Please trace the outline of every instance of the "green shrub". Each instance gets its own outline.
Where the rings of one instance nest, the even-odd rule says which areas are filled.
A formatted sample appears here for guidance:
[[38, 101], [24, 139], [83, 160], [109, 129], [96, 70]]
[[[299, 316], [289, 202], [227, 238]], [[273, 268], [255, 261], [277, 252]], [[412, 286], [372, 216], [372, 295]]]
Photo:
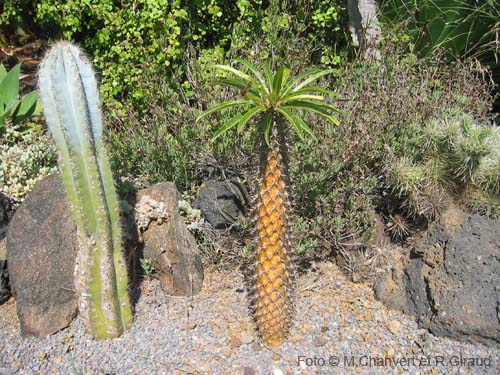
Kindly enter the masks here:
[[[213, 144], [208, 142], [219, 121], [195, 123], [196, 110], [188, 105], [190, 101], [184, 89], [179, 94], [171, 90], [159, 95], [151, 104], [151, 110], [146, 114], [140, 115], [131, 108], [127, 109], [130, 116], [127, 120], [119, 121], [115, 118], [109, 120], [111, 125], [107, 132], [114, 169], [123, 182], [131, 183], [136, 187], [142, 187], [164, 181], [173, 181], [181, 191], [192, 191], [202, 184], [204, 178], [219, 177], [225, 174], [234, 175], [233, 171], [244, 172], [250, 170], [251, 158], [244, 157], [243, 152], [252, 149], [254, 140], [250, 133], [239, 138], [229, 135], [222, 136], [220, 144]], [[206, 95], [206, 89], [193, 85], [194, 95]], [[222, 92], [217, 88], [216, 95], [221, 96]], [[221, 122], [228, 115], [220, 117]]]
[[136, 186], [143, 187], [166, 180], [172, 181], [181, 189], [189, 189], [194, 177], [194, 159], [197, 154], [196, 144], [201, 138], [202, 128], [194, 126], [183, 126], [173, 133], [165, 117], [158, 122], [152, 119], [143, 117], [142, 121], [133, 120], [129, 123], [131, 130], [124, 129], [109, 132], [109, 140], [112, 145], [111, 152], [114, 162], [114, 169], [118, 174], [131, 182]]
[[30, 0], [5, 0], [0, 3], [0, 42], [2, 41], [3, 37], [19, 28], [33, 28], [33, 16], [35, 12], [36, 3]]
[[[165, 0], [118, 1], [114, 0], [77, 0], [69, 2], [58, 0], [39, 0], [32, 2], [21, 0], [5, 0], [3, 6], [4, 12], [0, 19], [0, 26], [15, 30], [21, 23], [36, 29], [36, 35], [45, 35], [50, 39], [63, 38], [79, 42], [93, 58], [96, 68], [100, 71], [105, 104], [121, 117], [125, 117], [124, 100], [136, 110], [143, 111], [148, 108], [147, 103], [151, 94], [141, 83], [145, 74], [167, 77], [177, 74], [179, 79], [186, 80], [189, 76], [184, 59], [196, 59], [204, 55], [239, 57], [265, 40], [265, 45], [256, 52], [260, 59], [274, 59], [278, 56], [291, 57], [285, 53], [289, 47], [281, 43], [287, 35], [292, 34], [297, 40], [308, 39], [315, 45], [323, 45], [314, 51], [317, 60], [327, 64], [338, 64], [340, 56], [337, 50], [344, 39], [339, 25], [346, 18], [339, 15], [345, 10], [340, 6], [341, 2], [300, 0], [290, 1], [281, 0], [272, 2], [241, 0], [199, 0], [186, 2]], [[199, 53], [187, 57], [185, 52], [192, 44]]]
[[[135, 90], [145, 70], [151, 70], [157, 74], [164, 74], [168, 69], [181, 55], [180, 38], [182, 25], [187, 19], [187, 14], [178, 1], [160, 0], [145, 0], [121, 2], [112, 0], [94, 1], [79, 0], [70, 2], [41, 0], [37, 3], [36, 16], [39, 24], [45, 29], [56, 29], [63, 38], [80, 41], [88, 52], [92, 54], [97, 69], [101, 72], [102, 82], [101, 90], [107, 100], [125, 97], [136, 106], [141, 107], [148, 92]], [[114, 101], [114, 105], [120, 107], [119, 102]]]

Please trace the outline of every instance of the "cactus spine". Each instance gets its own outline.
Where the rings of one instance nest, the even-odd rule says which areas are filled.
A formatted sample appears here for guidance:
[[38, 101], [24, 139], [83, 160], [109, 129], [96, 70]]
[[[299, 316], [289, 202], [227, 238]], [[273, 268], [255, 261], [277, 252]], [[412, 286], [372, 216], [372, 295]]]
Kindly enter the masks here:
[[287, 166], [284, 158], [285, 154], [284, 143], [282, 138], [283, 128], [281, 122], [272, 125], [269, 147], [263, 142], [261, 157], [260, 183], [257, 192], [255, 215], [256, 219], [256, 257], [254, 294], [252, 304], [258, 329], [264, 341], [272, 345], [278, 345], [287, 337], [291, 324], [292, 308], [293, 270], [290, 257], [292, 249], [290, 238], [290, 206], [288, 198], [287, 173]]
[[96, 80], [90, 63], [85, 55], [75, 46], [67, 42], [59, 42], [52, 47], [43, 60], [39, 74], [40, 95], [49, 129], [58, 149], [61, 174], [72, 213], [78, 228], [80, 243], [79, 261], [82, 268], [83, 289], [81, 292], [86, 305], [90, 331], [99, 339], [118, 337], [132, 324], [132, 311], [128, 291], [128, 276], [121, 244], [121, 227], [119, 219], [119, 204], [102, 136], [102, 118]]

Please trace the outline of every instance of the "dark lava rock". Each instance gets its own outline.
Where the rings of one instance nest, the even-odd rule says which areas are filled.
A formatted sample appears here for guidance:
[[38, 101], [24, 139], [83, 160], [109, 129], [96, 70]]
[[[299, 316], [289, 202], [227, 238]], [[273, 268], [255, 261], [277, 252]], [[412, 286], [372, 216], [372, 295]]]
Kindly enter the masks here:
[[194, 202], [193, 207], [200, 210], [203, 218], [215, 228], [220, 229], [224, 229], [236, 222], [238, 218], [244, 214], [244, 207], [247, 200], [247, 193], [243, 185], [235, 181], [223, 181], [209, 180], [203, 184], [199, 192], [198, 196]]
[[7, 263], [6, 241], [5, 238], [8, 226], [9, 221], [13, 214], [13, 206], [11, 201], [7, 196], [0, 192], [0, 304], [1, 304], [7, 301], [11, 295], [9, 281]]
[[7, 255], [12, 291], [17, 301], [17, 313], [23, 335], [41, 337], [51, 334], [68, 326], [77, 313], [78, 305], [78, 296], [75, 291], [74, 275], [77, 244], [76, 227], [71, 217], [64, 189], [59, 175], [52, 175], [39, 182], [17, 210], [10, 223], [7, 235]]
[[7, 265], [7, 255], [6, 251], [5, 238], [1, 238], [0, 241], [0, 304], [2, 304], [8, 300], [11, 294], [10, 291], [8, 274]]
[[178, 211], [178, 191], [173, 183], [166, 182], [141, 190], [137, 193], [134, 211], [135, 220], [144, 244], [143, 251], [143, 258], [152, 260], [153, 267], [158, 271], [162, 287], [168, 294], [189, 296], [201, 290], [203, 279], [203, 270], [201, 258], [198, 251], [195, 239], [188, 229]]
[[415, 316], [420, 327], [428, 329], [435, 335], [451, 337], [462, 341], [477, 342], [489, 345], [500, 345], [500, 220], [492, 220], [479, 215], [467, 214], [457, 208], [449, 208], [430, 229], [411, 253], [403, 272], [395, 272], [379, 281], [375, 287], [376, 295], [391, 307], [398, 308]]
[[13, 210], [12, 203], [8, 197], [4, 194], [0, 192], [0, 239], [4, 237], [6, 230], [7, 225], [12, 215]]

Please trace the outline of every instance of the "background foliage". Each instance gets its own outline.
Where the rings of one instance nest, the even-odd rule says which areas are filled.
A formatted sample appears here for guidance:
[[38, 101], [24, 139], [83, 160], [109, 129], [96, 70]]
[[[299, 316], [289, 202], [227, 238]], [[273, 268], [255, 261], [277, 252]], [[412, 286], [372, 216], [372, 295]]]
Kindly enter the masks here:
[[[26, 27], [52, 39], [63, 38], [77, 41], [93, 56], [96, 67], [101, 73], [102, 85], [101, 89], [109, 106], [113, 105], [118, 111], [125, 100], [141, 111], [147, 107], [147, 97], [157, 93], [137, 88], [144, 74], [185, 77], [185, 60], [200, 57], [208, 62], [215, 60], [221, 62], [225, 57], [251, 51], [262, 59], [281, 60], [276, 48], [283, 52], [281, 35], [291, 33], [298, 39], [307, 37], [321, 46], [315, 52], [316, 58], [330, 64], [339, 63], [339, 57], [336, 53], [336, 44], [343, 38], [338, 36], [340, 29], [339, 4], [331, 1], [288, 1], [284, 0], [263, 4], [262, 0], [251, 1], [247, 0], [197, 0], [193, 1], [149, 0], [120, 1], [114, 0], [77, 0], [69, 2], [58, 0], [6, 0], [3, 6], [0, 25], [14, 30], [18, 26]], [[252, 46], [265, 40], [265, 44], [260, 51], [252, 51]], [[193, 46], [194, 56], [183, 53], [189, 46]], [[184, 87], [189, 89], [187, 80]]]
[[[143, 0], [73, 0], [4, 0], [0, 6], [1, 43], [14, 39], [20, 29], [48, 40], [68, 38], [80, 43], [93, 59], [100, 77], [107, 127], [106, 131], [114, 167], [122, 192], [167, 180], [174, 181], [188, 202], [195, 197], [198, 187], [208, 178], [238, 178], [252, 190], [258, 162], [255, 133], [251, 131], [241, 137], [229, 131], [216, 143], [209, 142], [216, 129], [235, 113], [229, 112], [198, 123], [194, 121], [199, 113], [214, 104], [234, 97], [229, 90], [215, 84], [214, 64], [233, 64], [236, 58], [244, 58], [257, 65], [268, 62], [274, 69], [284, 64], [296, 74], [312, 67], [337, 68], [339, 73], [320, 82], [322, 87], [338, 92], [338, 97], [330, 102], [343, 110], [340, 127], [335, 128], [314, 117], [306, 119], [322, 142], [302, 141], [290, 136], [292, 182], [296, 220], [295, 229], [300, 257], [304, 262], [341, 253], [361, 251], [367, 254], [383, 241], [406, 241], [433, 218], [443, 201], [452, 199], [466, 207], [494, 216], [498, 207], [496, 156], [491, 147], [494, 137], [481, 135], [491, 127], [492, 84], [487, 68], [497, 65], [500, 16], [492, 1], [383, 1], [381, 62], [363, 61], [349, 45], [345, 0], [195, 0], [191, 1]], [[229, 233], [220, 233], [202, 223], [196, 226], [201, 248], [210, 260], [231, 261], [249, 254], [243, 240], [250, 223], [239, 222]], [[2, 140], [5, 150], [26, 144], [18, 134], [15, 140], [10, 136]], [[45, 146], [45, 154], [28, 159], [48, 161], [44, 166], [51, 167], [52, 156]], [[47, 143], [41, 132], [34, 135], [33, 144]], [[19, 162], [3, 163], [4, 170], [13, 170]], [[437, 137], [432, 148], [426, 140], [430, 133]], [[4, 177], [2, 186], [13, 186], [9, 177]], [[436, 202], [429, 199], [432, 195], [443, 199]]]

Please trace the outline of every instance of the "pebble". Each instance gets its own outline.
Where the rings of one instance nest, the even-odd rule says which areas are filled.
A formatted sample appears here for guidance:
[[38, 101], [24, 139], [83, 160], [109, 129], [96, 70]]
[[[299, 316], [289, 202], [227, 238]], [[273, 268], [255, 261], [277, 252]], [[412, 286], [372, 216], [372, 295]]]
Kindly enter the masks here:
[[232, 348], [230, 349], [235, 349], [241, 346], [242, 342], [239, 337], [232, 336], [229, 341], [229, 346]]
[[303, 340], [304, 338], [303, 336], [298, 334], [295, 334], [291, 336], [289, 340], [291, 343], [295, 343], [294, 344], [299, 342]]
[[396, 320], [391, 320], [388, 324], [388, 330], [394, 335], [398, 336], [400, 335], [402, 330], [402, 326], [400, 322]]
[[243, 344], [249, 344], [255, 341], [255, 335], [251, 333], [245, 332], [240, 335], [240, 339]]
[[323, 336], [316, 336], [313, 341], [313, 343], [315, 347], [319, 347], [324, 346], [327, 342], [326, 338]]
[[200, 370], [202, 370], [206, 375], [206, 373], [210, 373], [212, 369], [210, 363], [209, 363], [206, 361], [202, 361], [200, 365]]
[[256, 373], [254, 369], [250, 367], [244, 367], [243, 370], [243, 375], [256, 375]]
[[222, 353], [225, 357], [230, 357], [232, 354], [232, 348], [230, 346], [226, 346], [228, 347], [225, 347]]

